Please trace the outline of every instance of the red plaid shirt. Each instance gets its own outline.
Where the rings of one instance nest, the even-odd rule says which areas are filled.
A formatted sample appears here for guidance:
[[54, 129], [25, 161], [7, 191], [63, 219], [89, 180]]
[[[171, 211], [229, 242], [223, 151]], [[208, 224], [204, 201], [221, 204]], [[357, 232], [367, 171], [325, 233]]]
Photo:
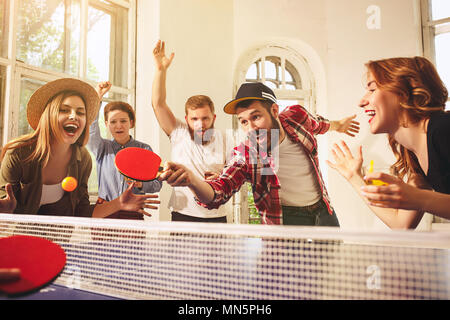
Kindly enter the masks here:
[[[215, 194], [213, 201], [206, 205], [198, 201], [199, 205], [211, 209], [216, 208], [225, 203], [238, 191], [245, 182], [251, 182], [255, 205], [261, 215], [261, 224], [282, 224], [282, 209], [279, 194], [280, 185], [279, 180], [274, 171], [275, 164], [272, 156], [265, 152], [259, 151], [247, 140], [233, 149], [233, 156], [226, 166], [218, 179], [206, 182], [212, 186]], [[327, 132], [330, 126], [329, 121], [320, 116], [313, 116], [306, 109], [299, 105], [294, 105], [287, 108], [279, 114], [280, 121], [287, 135], [291, 140], [300, 144], [305, 150], [311, 159], [320, 188], [322, 192], [322, 197], [327, 206], [329, 213], [332, 214], [332, 209], [329, 198], [319, 167], [316, 134], [323, 134]]]

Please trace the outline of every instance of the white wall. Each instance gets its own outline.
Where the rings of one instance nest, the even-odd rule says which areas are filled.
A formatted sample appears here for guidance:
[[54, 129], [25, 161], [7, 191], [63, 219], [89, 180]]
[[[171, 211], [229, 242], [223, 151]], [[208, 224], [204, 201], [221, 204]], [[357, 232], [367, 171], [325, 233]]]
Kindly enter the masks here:
[[[371, 59], [398, 56], [421, 55], [420, 21], [417, 0], [254, 0], [140, 0], [138, 6], [138, 30], [137, 103], [138, 121], [137, 138], [151, 143], [167, 160], [171, 156], [167, 137], [156, 129], [150, 110], [149, 100], [152, 72], [151, 50], [158, 37], [167, 41], [167, 50], [176, 54], [168, 76], [168, 102], [178, 117], [184, 118], [184, 101], [192, 94], [207, 94], [215, 101], [218, 117], [217, 126], [222, 129], [231, 129], [231, 117], [222, 113], [222, 106], [232, 98], [235, 73], [239, 67], [239, 60], [253, 47], [266, 43], [284, 44], [297, 51], [308, 60], [316, 78], [318, 96], [316, 112], [330, 119], [337, 119], [356, 113], [361, 124], [361, 133], [354, 139], [332, 132], [319, 138], [322, 171], [327, 180], [332, 201], [343, 228], [373, 229], [385, 227], [369, 210], [347, 182], [335, 172], [326, 167], [324, 160], [331, 157], [329, 146], [343, 138], [353, 150], [362, 143], [365, 160], [373, 159], [379, 165], [391, 163], [394, 158], [388, 148], [385, 136], [372, 136], [368, 130], [367, 118], [356, 105], [363, 93], [364, 63]], [[372, 14], [365, 12], [370, 5], [376, 5], [380, 10], [380, 29], [368, 29], [366, 22]], [[168, 200], [169, 187], [165, 186], [161, 198], [163, 211]], [[168, 220], [168, 212], [163, 212], [160, 217]]]
[[[215, 105], [217, 117], [216, 127], [223, 130], [231, 127], [231, 118], [223, 113], [222, 106], [230, 99], [232, 83], [232, 38], [233, 22], [232, 1], [212, 0], [138, 0], [137, 93], [137, 122], [136, 139], [149, 142], [152, 147], [159, 152], [163, 160], [171, 160], [170, 144], [168, 138], [158, 126], [153, 113], [150, 100], [154, 66], [153, 61], [152, 50], [158, 39], [166, 41], [166, 54], [175, 53], [175, 57], [168, 72], [167, 81], [167, 101], [177, 118], [183, 121], [185, 116], [184, 105], [188, 97], [199, 94], [205, 94], [212, 98]], [[170, 220], [170, 214], [167, 208], [171, 191], [170, 186], [164, 184], [161, 193], [160, 220]]]

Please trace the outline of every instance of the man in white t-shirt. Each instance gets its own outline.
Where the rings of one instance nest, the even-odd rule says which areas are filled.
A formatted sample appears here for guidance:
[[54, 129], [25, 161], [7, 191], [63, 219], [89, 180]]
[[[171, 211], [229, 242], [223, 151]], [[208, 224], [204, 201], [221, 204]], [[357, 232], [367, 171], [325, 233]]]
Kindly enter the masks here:
[[174, 187], [185, 186], [194, 193], [198, 204], [211, 209], [222, 207], [245, 182], [251, 183], [255, 206], [260, 214], [262, 224], [325, 226], [339, 227], [339, 222], [330, 200], [319, 166], [316, 135], [332, 131], [336, 131], [352, 136], [359, 132], [359, 123], [353, 120], [356, 114], [336, 121], [330, 121], [318, 115], [313, 115], [300, 105], [289, 106], [280, 112], [274, 92], [261, 82], [243, 83], [237, 92], [236, 98], [225, 105], [224, 113], [235, 114], [242, 128], [247, 134], [246, 140], [233, 149], [233, 155], [228, 161], [223, 171], [217, 179], [206, 181], [198, 178], [184, 165], [168, 161], [158, 180], [165, 181]]
[[[214, 104], [209, 97], [202, 95], [193, 96], [188, 99], [185, 106], [185, 123], [176, 118], [166, 102], [166, 78], [167, 70], [173, 59], [174, 53], [168, 58], [165, 54], [165, 43], [159, 40], [153, 52], [156, 68], [152, 91], [152, 105], [157, 119], [162, 129], [169, 137], [172, 148], [172, 159], [186, 166], [197, 176], [203, 179], [214, 179], [218, 177], [224, 166], [226, 160], [225, 137], [219, 130], [214, 129], [214, 124], [216, 117], [214, 113]], [[169, 203], [173, 221], [218, 222], [226, 223], [226, 212], [224, 207], [210, 210], [198, 205], [191, 190], [183, 187], [174, 187]]]

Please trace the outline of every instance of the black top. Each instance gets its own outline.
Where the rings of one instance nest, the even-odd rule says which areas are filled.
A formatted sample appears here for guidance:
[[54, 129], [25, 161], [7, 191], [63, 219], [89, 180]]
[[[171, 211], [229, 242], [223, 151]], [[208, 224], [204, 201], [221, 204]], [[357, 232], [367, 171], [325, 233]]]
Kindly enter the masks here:
[[441, 193], [450, 194], [450, 112], [439, 112], [431, 116], [428, 124], [427, 133], [428, 165], [428, 171], [425, 177], [427, 181], [434, 190]]

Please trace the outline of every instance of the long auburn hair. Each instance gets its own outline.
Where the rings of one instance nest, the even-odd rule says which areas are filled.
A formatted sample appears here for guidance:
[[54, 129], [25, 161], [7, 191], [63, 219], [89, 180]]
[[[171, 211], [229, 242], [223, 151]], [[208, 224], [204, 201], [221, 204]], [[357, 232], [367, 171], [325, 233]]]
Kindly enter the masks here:
[[[62, 133], [58, 121], [58, 117], [61, 105], [66, 98], [72, 96], [78, 96], [85, 102], [82, 96], [78, 92], [66, 90], [59, 93], [49, 100], [41, 116], [37, 127], [35, 131], [31, 133], [23, 135], [7, 143], [2, 149], [0, 156], [0, 161], [2, 161], [6, 153], [10, 149], [15, 149], [30, 146], [34, 146], [32, 153], [23, 161], [30, 162], [35, 160], [42, 161], [44, 166], [48, 163], [51, 152], [51, 141], [62, 141]], [[75, 143], [80, 146], [83, 146], [87, 144], [89, 137], [89, 127], [86, 125], [82, 134]]]
[[[417, 56], [418, 57], [406, 57], [392, 58], [373, 61], [369, 61], [366, 65], [368, 72], [372, 74], [378, 87], [381, 89], [389, 91], [397, 95], [400, 104], [410, 124], [416, 124], [421, 121], [428, 118], [434, 113], [444, 111], [448, 95], [448, 92], [436, 69], [432, 63], [425, 58]], [[396, 161], [391, 168], [394, 173], [402, 179], [406, 176], [410, 178], [412, 174], [421, 172], [420, 166], [414, 153], [410, 151], [397, 142], [391, 135], [388, 135], [388, 140], [391, 148], [396, 158]]]

